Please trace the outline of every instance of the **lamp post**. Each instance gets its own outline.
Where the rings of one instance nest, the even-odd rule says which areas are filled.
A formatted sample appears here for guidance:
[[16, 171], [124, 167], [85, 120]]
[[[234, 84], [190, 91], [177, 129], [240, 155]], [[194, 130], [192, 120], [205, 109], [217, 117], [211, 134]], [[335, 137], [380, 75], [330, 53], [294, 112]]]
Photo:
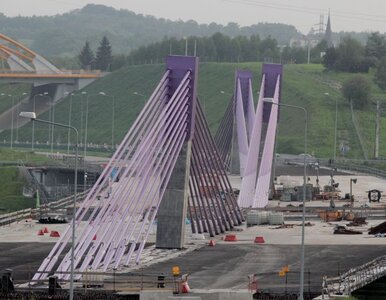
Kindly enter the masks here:
[[16, 137], [15, 142], [18, 142], [19, 140], [19, 120], [18, 122], [19, 118], [19, 104], [21, 100], [21, 97], [24, 96], [29, 95], [25, 92], [23, 93], [19, 96], [19, 100], [17, 104], [16, 122]]
[[[50, 96], [49, 96], [48, 92], [44, 92], [43, 95], [47, 97], [48, 97], [49, 100], [53, 100], [51, 102], [51, 120], [49, 120], [53, 123], [55, 123], [55, 108], [54, 99]], [[51, 153], [53, 153], [54, 134], [54, 126], [55, 125], [51, 124], [51, 136], [50, 141], [51, 139]]]
[[[66, 92], [63, 94], [67, 97], [69, 95], [70, 95], [69, 108], [69, 114], [68, 125], [71, 126], [71, 122], [72, 106], [72, 97], [75, 95], [72, 93]], [[67, 139], [67, 154], [69, 154], [70, 146], [70, 142], [71, 130], [72, 129], [68, 128]]]
[[10, 145], [10, 149], [14, 148], [13, 147], [13, 133], [14, 117], [14, 96], [9, 94], [8, 97], [11, 97], [12, 101], [12, 109], [11, 113], [12, 111], [11, 120], [11, 130]]
[[[111, 138], [111, 146], [113, 150], [114, 148], [114, 128], [115, 110], [115, 97], [111, 95], [108, 95], [104, 92], [99, 92], [100, 95], [104, 95], [103, 96], [112, 98], [112, 121]], [[136, 92], [133, 92], [137, 95], [143, 95]]]
[[74, 186], [74, 197], [73, 206], [72, 229], [72, 235], [71, 256], [71, 260], [70, 281], [70, 300], [74, 300], [74, 263], [75, 241], [75, 229], [76, 221], [75, 223], [76, 213], [77, 191], [77, 185], [78, 163], [78, 141], [79, 137], [78, 130], [74, 127], [69, 125], [38, 119], [36, 117], [36, 112], [20, 112], [19, 117], [29, 118], [33, 123], [38, 122], [47, 124], [51, 126], [55, 126], [67, 128], [71, 129], [75, 132], [76, 136], [75, 159], [75, 163]]
[[307, 111], [304, 107], [293, 105], [278, 103], [273, 102], [273, 98], [264, 98], [264, 102], [270, 103], [278, 106], [282, 106], [300, 110], [304, 113], [305, 124], [304, 133], [304, 153], [303, 162], [304, 166], [303, 177], [303, 193], [302, 206], [303, 204], [302, 211], [302, 221], [301, 244], [301, 263], [300, 278], [299, 299], [303, 300], [304, 282], [304, 272], [305, 240], [305, 204], [306, 192], [307, 176], [306, 171], [307, 143], [307, 139], [308, 115]]
[[133, 91], [133, 94], [139, 96], [146, 97], [146, 96], [142, 94], [135, 91], [134, 93]]
[[[98, 94], [88, 95], [87, 94], [86, 103], [85, 119], [85, 123], [84, 130], [85, 131], [84, 138], [84, 161], [86, 158], [87, 150], [87, 146], [88, 128], [88, 108], [89, 98], [93, 97], [94, 96], [103, 95], [107, 95], [103, 92], [99, 92]], [[86, 93], [85, 91], [84, 93]]]
[[[336, 98], [335, 99], [335, 118], [334, 135], [334, 144], [333, 159], [335, 163], [336, 157], [337, 139], [337, 130], [338, 112], [338, 102]], [[327, 92], [323, 94], [326, 96], [329, 96], [329, 93]]]
[[[35, 126], [33, 121], [32, 124], [32, 132], [31, 147], [31, 151], [34, 151], [34, 145], [35, 135], [34, 137], [35, 133]], [[33, 112], [36, 113], [35, 111], [36, 109], [36, 97], [39, 96], [39, 97], [43, 97], [43, 94], [35, 94], [33, 97]]]

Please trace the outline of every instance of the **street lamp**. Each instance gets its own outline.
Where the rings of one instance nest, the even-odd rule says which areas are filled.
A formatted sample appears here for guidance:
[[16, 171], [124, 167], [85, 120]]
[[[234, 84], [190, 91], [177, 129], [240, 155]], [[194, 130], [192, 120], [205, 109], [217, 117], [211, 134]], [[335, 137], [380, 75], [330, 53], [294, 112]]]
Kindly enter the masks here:
[[305, 241], [305, 204], [306, 192], [307, 176], [306, 171], [307, 143], [307, 139], [308, 115], [307, 111], [304, 107], [293, 105], [278, 103], [273, 102], [273, 98], [266, 98], [262, 101], [279, 106], [289, 107], [303, 111], [304, 115], [305, 122], [304, 135], [304, 152], [303, 163], [304, 167], [303, 178], [303, 183], [302, 216], [302, 222], [301, 245], [301, 262], [300, 279], [299, 300], [303, 300], [304, 282], [304, 271]]
[[[34, 145], [35, 135], [34, 137], [35, 133], [35, 126], [33, 121], [32, 124], [32, 132], [31, 147], [31, 151], [34, 151]], [[36, 97], [39, 96], [39, 97], [43, 97], [43, 94], [35, 94], [33, 97], [33, 112], [36, 113], [35, 111], [36, 109]]]
[[17, 100], [19, 100], [17, 104], [17, 110], [16, 117], [17, 115], [16, 122], [16, 137], [15, 141], [18, 142], [19, 140], [19, 104], [21, 100], [21, 97], [24, 96], [29, 95], [25, 92], [20, 95], [19, 94], [19, 99]]
[[[48, 97], [49, 100], [53, 100], [51, 102], [51, 117], [50, 121], [53, 123], [55, 123], [55, 109], [54, 98], [50, 96], [49, 96], [48, 92], [44, 92], [43, 95], [47, 97]], [[55, 125], [51, 124], [51, 139], [50, 137], [51, 143], [51, 153], [53, 153], [54, 134], [54, 126]]]
[[141, 97], [146, 97], [146, 96], [142, 94], [135, 91], [136, 92], [133, 92], [134, 95], [143, 96]]
[[[335, 117], [334, 140], [334, 144], [333, 159], [335, 164], [336, 156], [336, 152], [337, 144], [336, 146], [337, 140], [337, 130], [338, 112], [338, 107], [337, 102], [338, 104], [337, 98], [335, 98]], [[329, 93], [327, 92], [323, 94], [326, 96], [329, 96]]]
[[68, 128], [74, 130], [76, 135], [75, 154], [75, 163], [74, 186], [74, 196], [73, 207], [72, 230], [72, 235], [71, 256], [71, 260], [70, 281], [70, 300], [74, 300], [74, 263], [75, 241], [75, 229], [76, 221], [75, 223], [76, 213], [77, 191], [77, 185], [78, 163], [78, 141], [79, 137], [78, 130], [74, 127], [69, 125], [38, 119], [36, 117], [36, 112], [20, 112], [19, 116], [30, 119], [33, 123], [38, 122], [48, 124], [51, 126], [55, 126]]
[[[112, 98], [112, 123], [111, 140], [111, 144], [113, 150], [114, 148], [114, 128], [115, 110], [115, 97], [111, 95], [108, 95], [104, 92], [99, 92], [100, 95], [104, 95], [103, 96]], [[136, 92], [132, 93], [138, 95], [143, 95]]]
[[10, 95], [7, 96], [12, 98], [12, 109], [11, 113], [12, 111], [11, 120], [11, 130], [10, 145], [10, 149], [14, 148], [13, 147], [13, 132], [14, 116], [14, 99], [13, 95], [8, 94]]
[[[74, 95], [73, 93], [65, 92], [64, 91], [64, 95], [67, 97], [69, 95], [70, 95], [69, 108], [69, 116], [68, 125], [71, 126], [71, 122], [72, 106], [72, 98]], [[67, 139], [67, 154], [69, 154], [70, 146], [70, 134], [71, 130], [72, 129], [68, 128]]]
[[[85, 124], [84, 128], [85, 132], [84, 137], [84, 160], [86, 160], [87, 148], [87, 143], [88, 125], [88, 108], [89, 98], [93, 97], [94, 96], [102, 95], [106, 95], [106, 94], [102, 92], [100, 92], [97, 94], [90, 95], [92, 94], [87, 95], [86, 102], [85, 120]], [[84, 93], [86, 93], [85, 91]]]

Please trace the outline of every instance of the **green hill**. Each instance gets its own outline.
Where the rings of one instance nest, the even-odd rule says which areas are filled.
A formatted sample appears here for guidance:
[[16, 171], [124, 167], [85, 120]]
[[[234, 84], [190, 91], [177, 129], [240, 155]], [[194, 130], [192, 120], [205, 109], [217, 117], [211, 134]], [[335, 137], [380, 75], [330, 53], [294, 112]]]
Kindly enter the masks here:
[[[342, 96], [337, 86], [352, 74], [344, 73], [325, 73], [321, 65], [285, 65], [282, 92], [282, 102], [307, 108], [309, 115], [309, 121], [308, 148], [310, 153], [323, 158], [331, 158], [333, 154], [335, 115], [335, 100], [338, 104], [338, 132], [337, 144], [345, 143], [350, 149], [345, 157], [362, 159], [363, 155], [352, 122], [348, 103]], [[128, 129], [159, 81], [164, 71], [164, 65], [144, 65], [142, 66], [130, 66], [117, 71], [93, 83], [82, 91], [87, 92], [89, 108], [87, 141], [97, 144], [111, 144], [112, 139], [117, 143], [121, 140]], [[261, 68], [261, 63], [204, 63], [200, 65], [199, 74], [198, 93], [208, 118], [212, 132], [215, 132], [224, 113], [233, 89], [235, 69], [248, 69], [253, 71], [255, 76], [254, 80], [255, 96], [259, 88]], [[277, 152], [298, 154], [304, 152], [304, 118], [297, 110], [282, 107], [280, 117], [278, 148]], [[365, 149], [369, 158], [373, 157], [374, 149], [375, 107], [370, 106], [365, 111], [355, 112], [365, 144]], [[81, 102], [81, 95], [79, 91], [72, 99], [72, 124], [79, 129], [83, 141], [85, 120], [86, 96]], [[70, 97], [55, 106], [55, 121], [59, 122], [68, 123], [69, 113]], [[45, 144], [48, 139], [48, 129], [46, 125], [35, 123], [35, 141]], [[67, 130], [55, 128], [55, 143], [67, 144]], [[27, 125], [19, 130], [20, 141], [31, 141], [31, 125]], [[386, 157], [386, 142], [381, 137], [380, 142], [380, 156]], [[373, 92], [373, 99], [379, 99], [386, 98], [374, 85]], [[0, 134], [0, 141], [9, 140], [9, 131]], [[386, 131], [385, 117], [381, 123], [381, 133]], [[112, 137], [112, 123], [113, 107], [115, 116], [114, 125], [114, 136]], [[49, 119], [48, 112], [39, 118]], [[97, 94], [102, 91], [111, 97]], [[134, 95], [134, 92], [147, 96]], [[81, 116], [83, 112], [83, 121], [81, 124]], [[368, 74], [369, 80], [373, 74]], [[341, 156], [337, 150], [337, 157]]]

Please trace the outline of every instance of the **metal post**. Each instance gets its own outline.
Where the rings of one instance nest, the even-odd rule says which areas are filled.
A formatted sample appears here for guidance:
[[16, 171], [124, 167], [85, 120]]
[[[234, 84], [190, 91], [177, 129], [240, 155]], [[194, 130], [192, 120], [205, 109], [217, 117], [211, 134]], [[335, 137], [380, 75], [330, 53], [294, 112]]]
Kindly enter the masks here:
[[[35, 135], [34, 137], [35, 133], [35, 126], [33, 121], [32, 124], [32, 134], [31, 147], [31, 151], [34, 151], [34, 145]], [[36, 96], [44, 96], [41, 94], [37, 94], [33, 96], [33, 112], [35, 112], [36, 108]]]
[[303, 197], [302, 218], [302, 227], [301, 248], [301, 266], [300, 281], [299, 300], [303, 300], [304, 282], [304, 267], [305, 261], [304, 263], [305, 255], [305, 209], [306, 187], [306, 165], [307, 143], [307, 131], [308, 127], [307, 112], [305, 108], [301, 107], [298, 107], [303, 110], [305, 115], [305, 121], [304, 148], [304, 161], [303, 188]]
[[[69, 128], [75, 131], [76, 137], [75, 153], [74, 188], [73, 214], [72, 219], [72, 234], [71, 257], [71, 261], [70, 282], [70, 300], [74, 300], [74, 265], [75, 241], [76, 212], [77, 192], [77, 184], [78, 178], [77, 180], [78, 170], [78, 143], [79, 137], [78, 130], [74, 127], [69, 125], [38, 119], [36, 119], [36, 114], [32, 119], [31, 118], [32, 122], [38, 122], [48, 124], [51, 126], [55, 126]], [[23, 112], [19, 114], [23, 117], [26, 117], [26, 114], [30, 116], [33, 114], [27, 113], [23, 113]]]
[[[74, 94], [72, 93], [70, 94], [69, 111], [69, 120], [68, 125], [71, 126], [72, 109], [72, 98]], [[67, 148], [67, 154], [69, 154], [70, 146], [70, 142], [71, 130], [69, 127], [68, 132], [67, 136], [68, 134], [67, 141], [68, 139]]]
[[86, 104], [85, 121], [85, 128], [84, 145], [84, 161], [86, 160], [87, 146], [87, 138], [88, 122], [88, 103], [90, 95], [88, 95], [86, 99]]
[[114, 127], [115, 111], [115, 98], [116, 97], [112, 96], [112, 149], [114, 149]]
[[[51, 102], [52, 108], [52, 112], [51, 116], [52, 118], [51, 122], [55, 123], [55, 109], [54, 100], [52, 97], [52, 104]], [[51, 153], [53, 153], [54, 134], [54, 125], [52, 125], [51, 128]], [[51, 98], [50, 96], [49, 98]]]
[[307, 111], [304, 107], [286, 104], [270, 102], [271, 101], [265, 101], [275, 105], [289, 107], [300, 110], [304, 112], [305, 123], [304, 134], [304, 154], [303, 163], [304, 167], [303, 178], [303, 193], [302, 206], [303, 204], [302, 211], [302, 221], [301, 242], [301, 261], [300, 280], [299, 299], [302, 300], [304, 299], [304, 269], [305, 245], [305, 205], [307, 176], [306, 171], [307, 141], [308, 115]]
[[11, 125], [11, 130], [10, 145], [10, 149], [13, 149], [13, 137], [14, 121], [14, 97], [13, 95], [9, 95], [11, 98], [12, 96], [12, 108]]
[[338, 102], [336, 98], [335, 99], [336, 104], [335, 111], [335, 125], [334, 142], [334, 154], [333, 159], [334, 157], [334, 162], [335, 164], [336, 156], [337, 140], [337, 130], [338, 114]]

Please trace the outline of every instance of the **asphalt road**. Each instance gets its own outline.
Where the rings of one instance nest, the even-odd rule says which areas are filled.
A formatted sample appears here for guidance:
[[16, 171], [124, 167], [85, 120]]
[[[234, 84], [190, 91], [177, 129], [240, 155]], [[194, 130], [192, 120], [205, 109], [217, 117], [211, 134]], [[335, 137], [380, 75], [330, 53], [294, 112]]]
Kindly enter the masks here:
[[[285, 278], [279, 277], [278, 273], [282, 267], [288, 264], [290, 271], [288, 275], [288, 290], [298, 291], [300, 272], [300, 246], [280, 245], [229, 244], [212, 247], [206, 247], [178, 258], [142, 269], [144, 273], [162, 272], [170, 275], [172, 266], [179, 265], [182, 273], [189, 273], [189, 284], [191, 288], [202, 289], [247, 289], [248, 274], [256, 274], [257, 281], [259, 289], [265, 290], [277, 293], [285, 291]], [[305, 272], [305, 291], [308, 291], [308, 286], [312, 292], [321, 292], [322, 277], [326, 275], [334, 276], [351, 268], [365, 263], [377, 257], [385, 254], [386, 246], [356, 246], [350, 245], [349, 247], [343, 246], [306, 246]]]
[[[155, 274], [160, 273], [171, 274], [172, 266], [178, 265], [183, 273], [189, 273], [189, 284], [191, 288], [200, 289], [247, 289], [248, 275], [256, 274], [259, 289], [278, 293], [285, 291], [285, 278], [278, 276], [279, 269], [288, 264], [290, 271], [288, 275], [288, 291], [298, 290], [300, 263], [300, 247], [292, 245], [267, 245], [245, 244], [223, 244], [212, 247], [204, 247], [198, 250], [165, 262], [159, 263], [142, 269], [141, 272]], [[320, 292], [322, 281], [322, 277], [326, 275], [333, 276], [348, 269], [365, 263], [377, 257], [385, 254], [386, 247], [361, 245], [355, 246], [314, 246], [306, 246], [305, 275], [305, 291], [310, 287], [311, 291]], [[7, 268], [13, 269], [13, 276], [15, 280], [27, 280], [38, 267], [53, 245], [46, 243], [0, 243], [0, 270]]]

